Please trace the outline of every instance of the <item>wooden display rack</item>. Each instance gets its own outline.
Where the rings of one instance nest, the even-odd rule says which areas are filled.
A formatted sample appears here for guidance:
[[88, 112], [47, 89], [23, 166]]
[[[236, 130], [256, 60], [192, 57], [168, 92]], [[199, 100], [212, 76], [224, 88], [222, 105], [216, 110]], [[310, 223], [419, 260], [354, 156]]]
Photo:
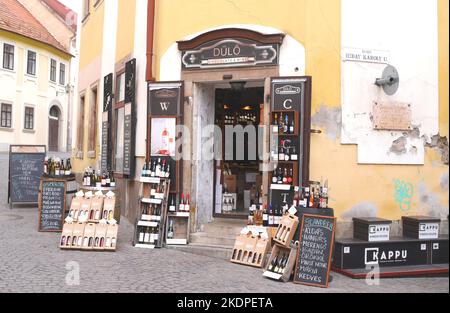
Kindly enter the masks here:
[[[165, 240], [168, 206], [168, 201], [170, 190], [170, 179], [153, 177], [151, 178], [141, 178], [140, 183], [141, 181], [139, 208], [140, 215], [136, 222], [133, 241], [133, 245], [138, 248], [144, 248], [148, 249], [161, 248], [165, 245]], [[153, 242], [144, 243], [139, 241], [140, 231], [142, 227], [157, 229], [158, 236], [156, 240], [156, 244]], [[144, 208], [149, 205], [158, 207], [160, 211], [160, 215], [143, 215]], [[152, 187], [159, 187], [163, 189], [164, 192], [159, 194], [152, 194]]]
[[[187, 245], [189, 242], [188, 238], [190, 233], [190, 212], [177, 212], [173, 213], [168, 211], [167, 217], [168, 216], [166, 224], [165, 241], [167, 245]], [[174, 221], [174, 238], [170, 239], [166, 237], [168, 233], [171, 219]]]

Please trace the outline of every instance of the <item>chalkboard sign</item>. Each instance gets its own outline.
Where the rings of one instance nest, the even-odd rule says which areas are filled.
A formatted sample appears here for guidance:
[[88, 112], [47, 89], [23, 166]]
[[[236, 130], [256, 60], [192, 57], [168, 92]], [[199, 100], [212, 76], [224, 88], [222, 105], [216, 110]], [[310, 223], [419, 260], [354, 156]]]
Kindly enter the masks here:
[[329, 282], [329, 275], [331, 267], [331, 259], [334, 242], [335, 229], [336, 225], [336, 218], [332, 217], [304, 214], [300, 234], [300, 242], [297, 256], [294, 280], [294, 283], [314, 286], [328, 288]]
[[66, 181], [62, 180], [47, 179], [43, 179], [40, 186], [39, 207], [39, 232], [61, 232], [63, 227], [64, 215], [66, 207]]
[[40, 179], [43, 173], [46, 150], [46, 146], [10, 146], [9, 163], [9, 201], [12, 207], [12, 203], [37, 203], [38, 201]]

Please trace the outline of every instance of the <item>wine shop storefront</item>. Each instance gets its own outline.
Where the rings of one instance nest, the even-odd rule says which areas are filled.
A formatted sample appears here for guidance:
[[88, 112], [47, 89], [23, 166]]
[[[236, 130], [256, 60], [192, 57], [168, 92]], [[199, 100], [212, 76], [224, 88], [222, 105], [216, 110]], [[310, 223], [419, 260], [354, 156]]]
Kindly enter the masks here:
[[[218, 218], [224, 223], [228, 218], [233, 226], [239, 223], [245, 227], [251, 208], [268, 209], [271, 204], [279, 208], [283, 201], [292, 205], [293, 195], [283, 199], [279, 193], [273, 194], [270, 187], [273, 183], [281, 186], [279, 191], [292, 190], [294, 186], [303, 186], [309, 182], [309, 146], [312, 78], [305, 76], [305, 51], [303, 45], [290, 36], [277, 30], [257, 27], [225, 27], [207, 31], [176, 43], [166, 56], [173, 56], [160, 71], [178, 71], [180, 80], [149, 83], [149, 92], [148, 147], [150, 163], [158, 163], [162, 151], [172, 150], [178, 161], [170, 160], [174, 172], [171, 176], [172, 191], [175, 198], [174, 203], [190, 202], [191, 206], [195, 207], [194, 232]], [[165, 119], [173, 119], [172, 129], [158, 126]], [[158, 144], [177, 141], [171, 148], [158, 148]], [[172, 139], [161, 139], [168, 133], [175, 134]]]
[[[115, 9], [120, 13], [118, 21], [135, 16], [135, 30], [118, 25], [117, 34], [105, 32], [118, 49], [116, 63], [102, 70], [104, 104], [113, 103], [113, 108], [104, 113], [100, 130], [101, 158], [92, 159], [92, 165], [102, 169], [112, 166], [116, 175], [122, 215], [134, 223], [140, 215], [141, 172], [163, 171], [170, 179], [169, 205], [184, 214], [187, 206], [190, 210], [190, 243], [233, 245], [237, 234], [243, 228], [254, 209], [272, 210], [272, 215], [279, 216], [280, 210], [304, 199], [303, 190], [294, 188], [320, 185], [325, 205], [333, 209], [337, 219], [336, 238], [353, 237], [353, 217], [379, 217], [394, 221], [393, 232], [400, 233], [402, 216], [425, 215], [447, 220], [448, 208], [448, 176], [448, 149], [445, 145], [448, 135], [448, 96], [440, 96], [446, 82], [437, 75], [446, 69], [441, 60], [445, 53], [437, 38], [443, 39], [441, 27], [428, 26], [425, 33], [415, 22], [426, 17], [428, 25], [437, 25], [439, 20], [432, 2], [420, 1], [413, 5], [414, 14], [402, 17], [405, 27], [430, 36], [422, 36], [423, 45], [418, 46], [414, 40], [398, 41], [405, 31], [373, 28], [377, 18], [385, 13], [382, 9], [365, 6], [354, 1], [324, 0], [236, 1], [237, 7], [224, 0], [208, 1], [136, 1], [135, 9], [120, 1], [120, 10], [113, 5], [117, 2], [103, 2], [106, 17], [112, 17]], [[391, 105], [400, 103], [407, 114], [396, 126], [389, 114], [379, 114], [383, 125], [374, 125], [374, 103], [386, 104], [387, 112], [396, 112]], [[381, 78], [389, 65], [395, 67], [400, 78], [397, 91], [391, 95], [373, 82]], [[86, 160], [73, 163], [79, 173], [88, 165]], [[212, 235], [202, 239], [200, 234], [208, 232]], [[403, 12], [401, 5], [391, 12]], [[90, 78], [90, 66], [84, 72]], [[106, 58], [110, 50], [103, 49]]]

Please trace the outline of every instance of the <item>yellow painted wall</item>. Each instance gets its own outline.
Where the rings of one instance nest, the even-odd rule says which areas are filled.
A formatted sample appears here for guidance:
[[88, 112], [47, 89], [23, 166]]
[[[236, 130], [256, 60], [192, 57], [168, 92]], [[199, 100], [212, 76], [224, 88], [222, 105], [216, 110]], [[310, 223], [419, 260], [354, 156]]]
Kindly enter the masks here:
[[[136, 2], [127, 0], [119, 0], [118, 9], [119, 7], [118, 18], [117, 45], [116, 52], [116, 63], [122, 59], [131, 53], [134, 49], [134, 38], [135, 24]], [[146, 29], [139, 31], [144, 37], [146, 33]]]
[[440, 104], [440, 130], [441, 136], [449, 137], [449, 65], [449, 0], [438, 0], [438, 10], [439, 18], [438, 22], [439, 28], [439, 72]]
[[101, 55], [102, 51], [103, 39], [104, 11], [105, 5], [103, 1], [95, 8], [92, 1], [90, 1], [91, 5], [90, 14], [84, 22], [81, 28], [81, 35], [80, 58], [80, 70], [82, 70], [88, 65], [96, 58]]
[[[90, 1], [91, 5], [89, 15], [82, 24], [81, 31], [80, 62], [80, 75], [83, 75], [83, 71], [101, 58], [103, 47], [103, 42], [105, 3], [103, 1], [95, 7], [93, 1]], [[96, 168], [97, 158], [89, 158], [87, 154], [88, 152], [89, 121], [90, 117], [91, 93], [90, 87], [96, 80], [100, 80], [100, 77], [79, 77], [79, 81], [82, 79], [89, 82], [87, 89], [79, 90], [80, 93], [85, 92], [84, 113], [84, 138], [83, 145], [84, 159], [79, 159], [75, 158], [72, 165], [73, 167], [73, 171], [77, 173], [83, 173], [85, 168], [89, 166]], [[77, 151], [77, 140], [74, 141], [74, 150]], [[97, 144], [96, 152], [99, 153], [99, 144]], [[78, 124], [78, 114], [75, 118]], [[102, 92], [99, 88], [97, 92]]]
[[[306, 49], [306, 74], [324, 79], [315, 79], [313, 99], [314, 105], [320, 104], [321, 102], [337, 106], [340, 102], [340, 0], [245, 0], [238, 1], [216, 0], [196, 0], [192, 1], [176, 0], [169, 1], [156, 1], [156, 15], [155, 62], [156, 72], [158, 76], [160, 59], [171, 44], [189, 35], [215, 27], [228, 24], [254, 24], [273, 27], [287, 33], [302, 43]], [[288, 8], [288, 10], [280, 10], [280, 8]]]
[[[322, 104], [330, 108], [341, 107], [341, 56], [341, 4], [340, 0], [245, 0], [238, 1], [216, 0], [198, 0], [192, 1], [173, 0], [169, 1], [157, 1], [156, 14], [155, 62], [154, 67], [159, 78], [161, 58], [171, 44], [189, 35], [226, 24], [255, 24], [277, 28], [293, 37], [304, 45], [306, 50], [306, 74], [313, 77], [313, 90], [312, 109], [314, 115]], [[443, 214], [443, 208], [448, 210], [448, 191], [441, 188], [441, 179], [449, 168], [441, 162], [441, 156], [433, 149], [426, 149], [426, 165], [420, 166], [357, 165], [357, 145], [341, 145], [340, 138], [333, 142], [324, 134], [312, 134], [311, 149], [311, 180], [330, 179], [331, 206], [335, 208], [338, 217], [355, 207], [359, 208], [359, 212], [369, 212], [371, 208], [375, 209], [380, 217], [398, 219], [404, 215], [424, 214], [431, 213], [435, 209], [437, 214]], [[439, 0], [440, 54], [441, 134], [448, 135], [448, 0]], [[396, 192], [396, 187], [406, 187], [403, 192], [405, 202], [402, 209], [396, 198], [400, 193]]]

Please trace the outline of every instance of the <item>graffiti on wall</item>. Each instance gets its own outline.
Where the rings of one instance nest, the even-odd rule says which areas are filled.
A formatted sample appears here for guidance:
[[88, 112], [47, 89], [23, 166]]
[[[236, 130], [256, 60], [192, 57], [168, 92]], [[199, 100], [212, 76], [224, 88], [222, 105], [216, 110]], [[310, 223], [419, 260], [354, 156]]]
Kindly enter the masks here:
[[412, 184], [398, 179], [394, 179], [395, 193], [395, 200], [396, 202], [399, 206], [401, 211], [405, 212], [409, 212], [411, 209], [412, 200], [414, 191], [414, 188]]

